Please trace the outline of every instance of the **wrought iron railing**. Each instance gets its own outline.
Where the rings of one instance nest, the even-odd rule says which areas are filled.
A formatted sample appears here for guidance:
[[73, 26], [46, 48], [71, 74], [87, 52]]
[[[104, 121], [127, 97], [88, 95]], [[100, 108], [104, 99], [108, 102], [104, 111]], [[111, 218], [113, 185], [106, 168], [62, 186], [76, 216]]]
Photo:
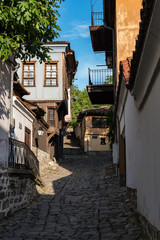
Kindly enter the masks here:
[[27, 145], [23, 142], [10, 138], [9, 141], [9, 153], [8, 166], [12, 168], [32, 170], [32, 173], [33, 171], [35, 177], [38, 177], [39, 175], [39, 164], [38, 160], [35, 155]]
[[92, 26], [103, 25], [103, 12], [92, 12], [91, 15], [91, 22]]
[[93, 70], [89, 68], [88, 70], [89, 76], [89, 85], [98, 85], [109, 84], [113, 84], [113, 70], [111, 69], [97, 69]]

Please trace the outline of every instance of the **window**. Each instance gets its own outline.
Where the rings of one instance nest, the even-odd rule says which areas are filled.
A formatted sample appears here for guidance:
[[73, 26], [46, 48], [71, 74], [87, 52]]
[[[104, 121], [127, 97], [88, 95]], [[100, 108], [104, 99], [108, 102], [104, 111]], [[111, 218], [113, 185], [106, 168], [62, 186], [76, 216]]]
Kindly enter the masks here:
[[22, 77], [22, 81], [24, 86], [30, 86], [28, 87], [32, 86], [35, 86], [35, 63], [23, 63], [23, 68]]
[[58, 73], [57, 68], [57, 63], [45, 63], [45, 75], [44, 86], [57, 86], [58, 84], [58, 78], [57, 74], [58, 76], [57, 71]]
[[95, 128], [107, 128], [107, 120], [104, 118], [94, 118], [96, 117], [92, 118], [92, 127]]
[[92, 139], [97, 139], [97, 135], [92, 135]]
[[55, 126], [55, 109], [53, 108], [48, 108], [48, 124], [51, 126]]
[[101, 138], [101, 145], [106, 145], [106, 138]]

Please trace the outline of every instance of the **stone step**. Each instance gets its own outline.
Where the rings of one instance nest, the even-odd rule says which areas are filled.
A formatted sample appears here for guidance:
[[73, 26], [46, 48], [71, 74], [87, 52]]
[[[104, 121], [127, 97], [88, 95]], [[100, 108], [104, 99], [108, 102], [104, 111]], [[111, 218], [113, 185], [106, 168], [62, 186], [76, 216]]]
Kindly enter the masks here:
[[80, 148], [64, 148], [63, 150], [63, 154], [66, 155], [80, 155], [84, 154], [84, 151]]

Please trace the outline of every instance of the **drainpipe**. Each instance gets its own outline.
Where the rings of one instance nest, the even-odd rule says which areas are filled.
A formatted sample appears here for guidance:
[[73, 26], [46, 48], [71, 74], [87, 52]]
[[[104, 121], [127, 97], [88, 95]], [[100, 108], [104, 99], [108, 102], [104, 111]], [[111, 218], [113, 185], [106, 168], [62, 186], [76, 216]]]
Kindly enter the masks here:
[[[20, 66], [20, 64], [17, 64], [14, 68], [15, 69], [11, 70], [11, 84], [10, 97], [11, 95], [10, 104], [10, 137], [12, 137], [13, 131], [13, 86], [14, 78], [14, 74], [18, 69]], [[13, 65], [11, 66], [13, 67]]]

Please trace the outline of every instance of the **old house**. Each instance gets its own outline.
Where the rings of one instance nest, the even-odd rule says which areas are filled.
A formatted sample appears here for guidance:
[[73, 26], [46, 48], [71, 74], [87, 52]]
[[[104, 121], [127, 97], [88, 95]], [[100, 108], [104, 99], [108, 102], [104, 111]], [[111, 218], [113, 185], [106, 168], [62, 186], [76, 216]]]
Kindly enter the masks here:
[[160, 128], [159, 124], [160, 118], [157, 110], [160, 99], [158, 90], [160, 82], [160, 29], [159, 25], [160, 17], [160, 1], [143, 1], [143, 8], [141, 11], [141, 20], [139, 34], [136, 43], [136, 47], [134, 52], [131, 56], [131, 60], [125, 59], [121, 62], [120, 81], [119, 85], [117, 105], [116, 109], [119, 126], [120, 139], [119, 144], [119, 150], [125, 148], [124, 156], [126, 167], [126, 184], [131, 194], [135, 196], [134, 201], [136, 207], [140, 214], [140, 218], [143, 224], [144, 229], [149, 239], [160, 239], [159, 200], [160, 193], [159, 188], [159, 158], [160, 154], [159, 147], [159, 134]]
[[48, 123], [44, 120], [45, 111], [36, 104], [35, 103], [31, 103], [26, 100], [23, 99], [24, 96], [30, 94], [23, 86], [19, 81], [14, 81], [13, 86], [13, 127], [12, 138], [13, 138], [19, 141], [23, 142], [32, 150], [39, 161], [39, 169], [41, 174], [41, 166], [45, 160], [52, 160], [52, 156], [54, 151], [54, 147], [48, 143], [48, 136], [47, 132], [49, 127]]
[[48, 62], [40, 63], [36, 58], [26, 62], [19, 62], [21, 66], [18, 73], [20, 77], [21, 83], [31, 95], [25, 96], [25, 99], [32, 104], [37, 104], [41, 108], [43, 108], [46, 113], [43, 119], [48, 123], [49, 127], [47, 131], [48, 137], [48, 144], [54, 147], [54, 151], [50, 153], [57, 158], [61, 156], [63, 152], [63, 138], [65, 130], [71, 120], [71, 103], [70, 90], [71, 86], [77, 67], [78, 62], [75, 60], [75, 56], [74, 52], [70, 47], [70, 43], [66, 41], [56, 41], [45, 44], [45, 46], [50, 48], [49, 54], [51, 58], [51, 62], [49, 64]]
[[[158, 170], [160, 153], [158, 144], [159, 142], [159, 121], [158, 104], [160, 100], [158, 91], [159, 87], [159, 73], [160, 67], [159, 63], [160, 57], [160, 31], [159, 22], [160, 2], [156, 0], [142, 0], [127, 1], [117, 0], [113, 1], [107, 0], [103, 0], [103, 19], [101, 24], [90, 27], [91, 36], [93, 49], [98, 51], [103, 50], [106, 54], [106, 64], [108, 64], [107, 58], [111, 55], [113, 66], [113, 77], [114, 93], [115, 115], [114, 123], [115, 129], [115, 142], [113, 146], [113, 161], [118, 167], [118, 176], [121, 185], [126, 185], [133, 201], [136, 209], [139, 214], [142, 225], [148, 239], [160, 239], [159, 208], [159, 202], [160, 192], [158, 187], [159, 181], [159, 175]], [[102, 44], [103, 38], [108, 37], [104, 44]], [[111, 49], [112, 55], [108, 54]], [[94, 11], [92, 15], [94, 18]]]
[[[20, 100], [16, 100], [13, 94], [13, 85], [15, 73], [17, 70], [17, 63], [11, 58], [5, 62], [0, 62], [0, 82], [1, 88], [0, 95], [1, 93], [0, 109], [0, 149], [1, 147], [0, 161], [0, 219], [26, 206], [33, 198], [37, 193], [35, 185], [34, 179], [39, 176], [39, 166], [38, 161], [34, 154], [25, 142], [20, 141], [14, 138], [14, 131], [13, 108], [21, 111], [27, 115], [28, 113], [29, 121], [25, 123], [30, 125], [28, 127], [32, 128], [32, 123], [34, 118], [34, 114], [27, 112], [28, 111], [22, 104]], [[19, 115], [20, 119], [18, 120], [24, 120], [23, 116]], [[20, 136], [17, 131], [17, 136], [22, 139], [22, 135]]]
[[84, 152], [106, 152], [110, 150], [107, 135], [108, 131], [107, 124], [106, 115], [108, 108], [109, 107], [100, 107], [102, 108], [90, 109], [82, 110], [79, 114], [77, 119], [78, 123], [77, 129], [76, 130], [76, 134], [77, 136], [80, 140], [81, 146], [84, 150]]

